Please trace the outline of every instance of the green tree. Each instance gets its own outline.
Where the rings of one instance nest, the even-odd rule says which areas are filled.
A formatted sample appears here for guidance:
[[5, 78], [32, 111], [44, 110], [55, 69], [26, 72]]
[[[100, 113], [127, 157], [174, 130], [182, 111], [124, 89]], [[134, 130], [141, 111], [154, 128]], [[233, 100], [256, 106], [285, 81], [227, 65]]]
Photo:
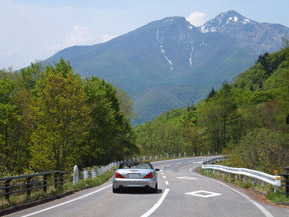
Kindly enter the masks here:
[[92, 121], [89, 127], [90, 130], [89, 137], [86, 143], [86, 151], [84, 152], [82, 157], [84, 165], [92, 165], [108, 163], [113, 160], [121, 160], [124, 155], [132, 155], [137, 149], [134, 143], [134, 137], [131, 126], [129, 121], [120, 110], [120, 105], [117, 96], [117, 91], [112, 85], [95, 77], [86, 80], [85, 85], [85, 91], [87, 95], [87, 102], [92, 110], [90, 116]]
[[79, 156], [82, 149], [80, 145], [88, 135], [88, 131], [87, 127], [90, 121], [89, 117], [90, 109], [86, 104], [86, 95], [80, 78], [78, 75], [74, 75], [71, 68], [68, 63], [62, 62], [58, 63], [55, 68], [51, 67], [47, 67], [45, 73], [45, 78], [39, 80], [36, 90], [36, 95], [35, 100], [31, 106], [35, 128], [31, 137], [32, 142], [31, 151], [31, 157], [30, 164], [33, 169], [37, 171], [50, 170], [63, 170], [73, 166], [74, 164], [79, 162]]
[[14, 149], [13, 137], [17, 135], [14, 134], [13, 128], [16, 122], [20, 120], [21, 117], [18, 114], [18, 109], [13, 101], [13, 97], [15, 86], [15, 82], [7, 77], [3, 77], [0, 81], [0, 155], [2, 156], [0, 164], [10, 168], [14, 165], [15, 160], [13, 154], [15, 150]]

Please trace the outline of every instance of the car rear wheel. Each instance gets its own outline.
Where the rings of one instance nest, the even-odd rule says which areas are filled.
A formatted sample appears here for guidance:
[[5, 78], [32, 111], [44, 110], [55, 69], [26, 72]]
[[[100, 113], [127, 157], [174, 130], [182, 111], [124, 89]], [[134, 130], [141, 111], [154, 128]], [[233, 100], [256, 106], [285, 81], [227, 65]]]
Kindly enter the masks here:
[[156, 185], [154, 189], [153, 188], [153, 193], [157, 193], [158, 191], [158, 184], [156, 182]]
[[114, 188], [112, 185], [112, 189], [113, 193], [118, 193], [119, 191], [119, 189], [118, 188]]

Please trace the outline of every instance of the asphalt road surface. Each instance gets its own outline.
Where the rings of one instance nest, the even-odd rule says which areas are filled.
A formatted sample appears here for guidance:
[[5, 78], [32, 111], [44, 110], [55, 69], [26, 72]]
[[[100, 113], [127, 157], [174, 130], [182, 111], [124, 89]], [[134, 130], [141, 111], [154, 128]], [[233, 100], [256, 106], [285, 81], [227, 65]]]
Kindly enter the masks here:
[[148, 193], [144, 190], [140, 189], [136, 189], [126, 190], [117, 194], [112, 194], [112, 181], [110, 180], [102, 185], [97, 187], [81, 191], [67, 197], [8, 215], [15, 217], [19, 216], [76, 217], [82, 216], [105, 217], [197, 217], [205, 216], [213, 217], [232, 217], [236, 216], [241, 217], [253, 217], [264, 216], [289, 217], [289, 209], [282, 208], [265, 204], [254, 199], [245, 191], [223, 182], [203, 176], [195, 171], [207, 157], [202, 157], [198, 158], [189, 158], [155, 162], [153, 166], [162, 170], [158, 172], [158, 181], [159, 188], [158, 193]]

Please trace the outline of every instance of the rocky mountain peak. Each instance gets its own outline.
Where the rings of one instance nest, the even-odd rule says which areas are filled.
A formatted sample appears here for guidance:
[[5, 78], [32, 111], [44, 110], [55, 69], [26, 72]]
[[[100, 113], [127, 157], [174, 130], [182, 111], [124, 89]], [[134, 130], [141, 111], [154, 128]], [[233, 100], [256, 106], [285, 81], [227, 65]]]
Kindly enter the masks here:
[[213, 32], [221, 32], [225, 29], [227, 30], [231, 28], [241, 28], [245, 25], [255, 24], [258, 23], [245, 17], [237, 12], [233, 10], [229, 10], [229, 11], [219, 14], [218, 16], [204, 24], [200, 29], [202, 33]]

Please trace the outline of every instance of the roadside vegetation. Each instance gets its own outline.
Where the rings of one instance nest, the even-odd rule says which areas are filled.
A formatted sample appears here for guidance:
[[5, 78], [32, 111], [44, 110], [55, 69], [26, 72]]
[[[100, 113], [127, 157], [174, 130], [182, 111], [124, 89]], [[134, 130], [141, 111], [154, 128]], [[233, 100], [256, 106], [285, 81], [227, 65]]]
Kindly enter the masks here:
[[126, 93], [110, 84], [94, 76], [82, 80], [80, 76], [74, 73], [69, 63], [62, 59], [53, 66], [43, 67], [39, 62], [17, 72], [10, 70], [0, 70], [0, 176], [6, 176], [27, 173], [42, 172], [56, 170], [72, 171], [72, 167], [76, 164], [81, 168], [96, 165], [103, 165], [123, 158], [123, 156], [132, 155], [138, 152], [129, 118], [133, 116], [130, 99]]

